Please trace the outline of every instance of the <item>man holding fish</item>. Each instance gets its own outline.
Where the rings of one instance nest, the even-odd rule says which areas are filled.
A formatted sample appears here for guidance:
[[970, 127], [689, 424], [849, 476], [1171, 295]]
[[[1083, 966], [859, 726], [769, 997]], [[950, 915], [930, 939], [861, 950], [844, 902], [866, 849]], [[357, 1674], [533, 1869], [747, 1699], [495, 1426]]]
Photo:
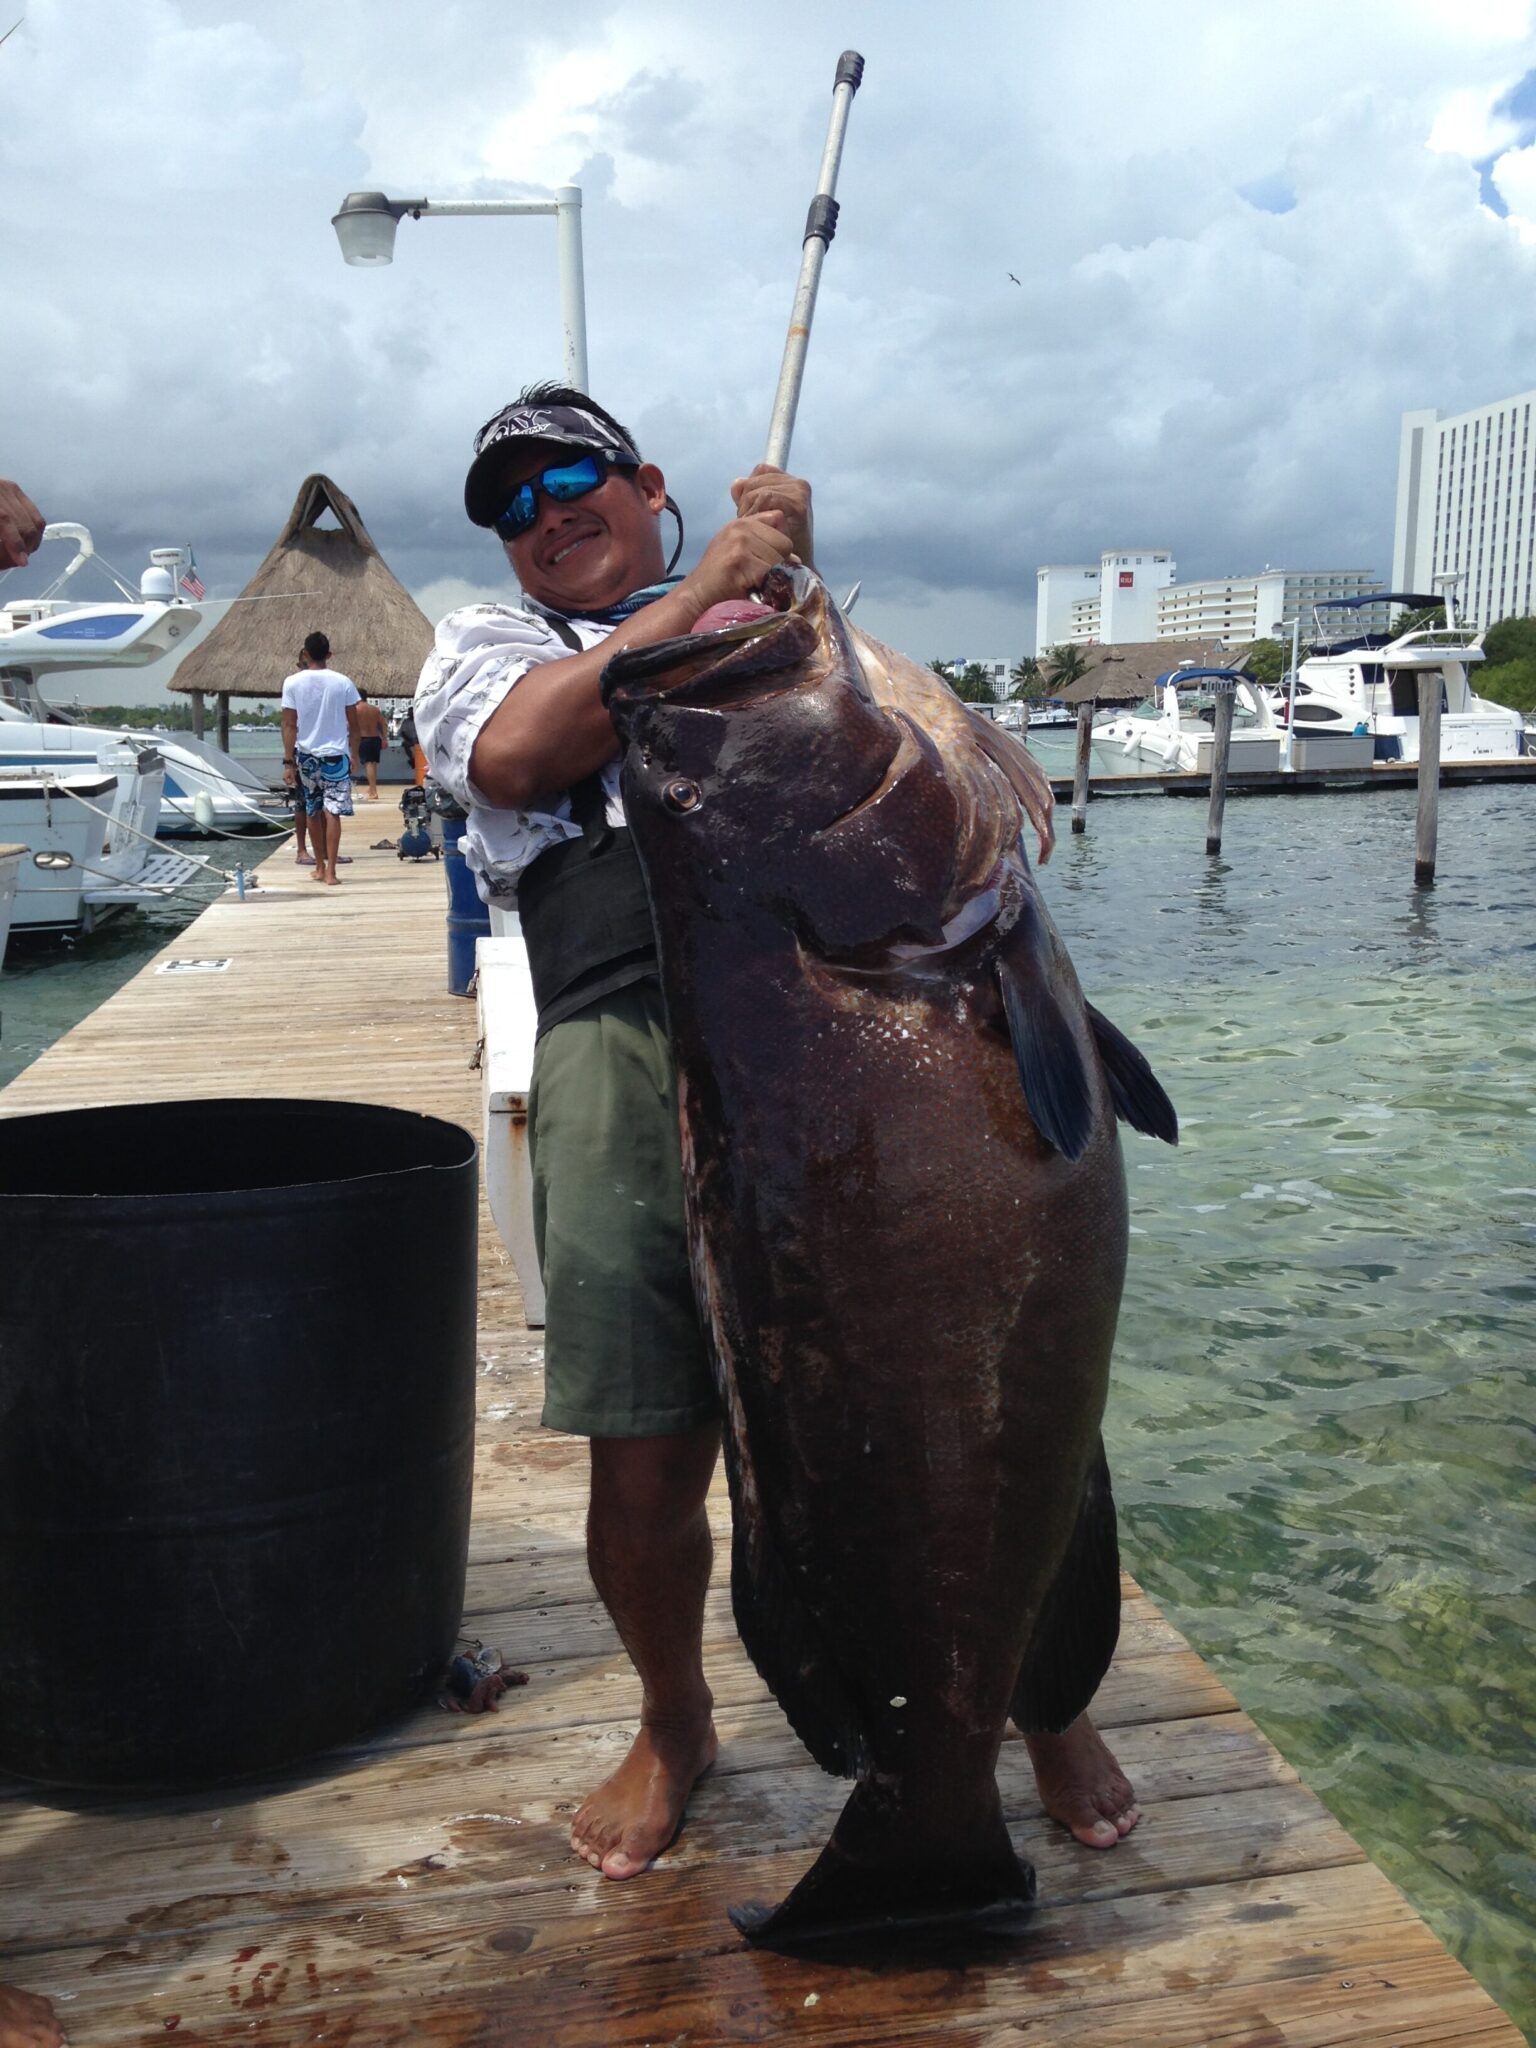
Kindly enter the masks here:
[[[672, 507], [663, 475], [613, 417], [579, 391], [548, 385], [529, 390], [480, 430], [464, 496], [470, 520], [497, 532], [526, 603], [466, 607], [441, 621], [414, 706], [431, 772], [469, 811], [465, 848], [483, 895], [519, 909], [541, 1014], [530, 1109], [536, 1230], [547, 1293], [545, 1425], [590, 1438], [589, 1561], [593, 1579], [643, 1683], [641, 1728], [624, 1762], [581, 1806], [570, 1833], [574, 1849], [611, 1879], [637, 1876], [674, 1838], [692, 1788], [718, 1749], [702, 1662], [702, 1620], [713, 1550], [704, 1502], [720, 1446], [720, 1407], [689, 1278], [677, 1101], [650, 915], [619, 792], [619, 745], [598, 680], [611, 658], [729, 622], [774, 571], [812, 560], [811, 491], [804, 481], [761, 465], [730, 489], [737, 515], [712, 537], [688, 575], [668, 577], [661, 520]], [[1139, 1818], [1131, 1789], [1084, 1712], [1061, 1734], [1028, 1737], [1042, 1804], [1086, 1845], [1111, 1848]]]

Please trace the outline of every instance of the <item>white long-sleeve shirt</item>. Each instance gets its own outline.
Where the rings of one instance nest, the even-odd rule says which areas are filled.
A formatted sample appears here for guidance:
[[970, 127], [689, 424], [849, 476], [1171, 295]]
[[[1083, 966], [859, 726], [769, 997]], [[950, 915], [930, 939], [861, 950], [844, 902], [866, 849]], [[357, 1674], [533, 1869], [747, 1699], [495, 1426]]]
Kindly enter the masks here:
[[[479, 733], [516, 683], [536, 664], [568, 657], [573, 651], [537, 612], [495, 604], [466, 606], [447, 615], [437, 626], [434, 643], [419, 679], [414, 707], [417, 732], [432, 776], [469, 812], [463, 850], [483, 899], [513, 899], [519, 874], [540, 853], [563, 840], [580, 836], [580, 828], [571, 821], [568, 793], [553, 791], [547, 804], [521, 810], [495, 806], [472, 784], [469, 762]], [[619, 763], [616, 757], [601, 770], [608, 822], [616, 826], [625, 823], [619, 788]], [[569, 622], [584, 650], [597, 646], [614, 630], [613, 626], [577, 618]]]

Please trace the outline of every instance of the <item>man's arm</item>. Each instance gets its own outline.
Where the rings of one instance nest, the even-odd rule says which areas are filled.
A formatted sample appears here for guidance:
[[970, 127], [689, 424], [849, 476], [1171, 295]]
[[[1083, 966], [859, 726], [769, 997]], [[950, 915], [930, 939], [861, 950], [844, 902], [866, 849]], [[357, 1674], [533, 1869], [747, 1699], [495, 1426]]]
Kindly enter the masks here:
[[31, 554], [41, 543], [45, 523], [39, 510], [17, 484], [0, 478], [0, 567], [25, 567]]
[[285, 705], [281, 711], [281, 724], [284, 764], [284, 781], [291, 785], [297, 781], [296, 764], [294, 759], [297, 737], [297, 714], [295, 709]]
[[470, 759], [470, 778], [490, 804], [524, 810], [538, 799], [564, 790], [617, 755], [617, 738], [600, 696], [599, 679], [608, 660], [620, 650], [686, 634], [706, 609], [724, 599], [745, 596], [760, 586], [769, 569], [796, 558], [783, 512], [772, 510], [736, 518], [712, 538], [695, 570], [666, 596], [644, 607], [592, 650], [530, 668], [491, 715], [477, 737]]
[[346, 712], [351, 770], [354, 776], [361, 774], [358, 749], [360, 729], [358, 704], [354, 701], [346, 706]]

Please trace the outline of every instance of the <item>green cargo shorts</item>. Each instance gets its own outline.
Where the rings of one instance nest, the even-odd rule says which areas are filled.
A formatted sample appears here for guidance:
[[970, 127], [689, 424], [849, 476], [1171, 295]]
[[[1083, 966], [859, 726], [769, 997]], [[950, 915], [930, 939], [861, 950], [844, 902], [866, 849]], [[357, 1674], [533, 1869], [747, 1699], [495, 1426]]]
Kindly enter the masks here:
[[536, 1047], [528, 1108], [535, 1239], [546, 1291], [544, 1426], [589, 1437], [633, 1438], [686, 1433], [720, 1413], [688, 1270], [675, 1076], [659, 987], [640, 982], [604, 997], [543, 1034]]

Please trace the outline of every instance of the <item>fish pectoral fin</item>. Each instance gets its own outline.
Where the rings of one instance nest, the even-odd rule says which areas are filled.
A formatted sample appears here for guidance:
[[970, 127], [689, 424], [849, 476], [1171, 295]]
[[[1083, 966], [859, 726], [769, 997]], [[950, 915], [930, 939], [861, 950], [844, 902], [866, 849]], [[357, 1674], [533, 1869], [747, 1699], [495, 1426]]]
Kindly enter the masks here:
[[1087, 1013], [1119, 1117], [1137, 1130], [1176, 1146], [1178, 1142], [1178, 1120], [1173, 1104], [1161, 1086], [1144, 1055], [1114, 1024], [1090, 1004]]
[[1086, 1149], [1093, 1132], [1095, 1110], [1092, 1083], [1072, 1021], [1057, 996], [1034, 934], [1025, 929], [1032, 921], [1026, 911], [1007, 944], [997, 953], [995, 967], [1008, 1028], [1029, 1113], [1040, 1136], [1069, 1161], [1076, 1161]]
[[1109, 1667], [1119, 1635], [1120, 1587], [1117, 1523], [1107, 1462], [1101, 1440], [1087, 1474], [1076, 1524], [1040, 1611], [1014, 1687], [1010, 1711], [1014, 1722], [1025, 1733], [1062, 1732], [1087, 1709]]

